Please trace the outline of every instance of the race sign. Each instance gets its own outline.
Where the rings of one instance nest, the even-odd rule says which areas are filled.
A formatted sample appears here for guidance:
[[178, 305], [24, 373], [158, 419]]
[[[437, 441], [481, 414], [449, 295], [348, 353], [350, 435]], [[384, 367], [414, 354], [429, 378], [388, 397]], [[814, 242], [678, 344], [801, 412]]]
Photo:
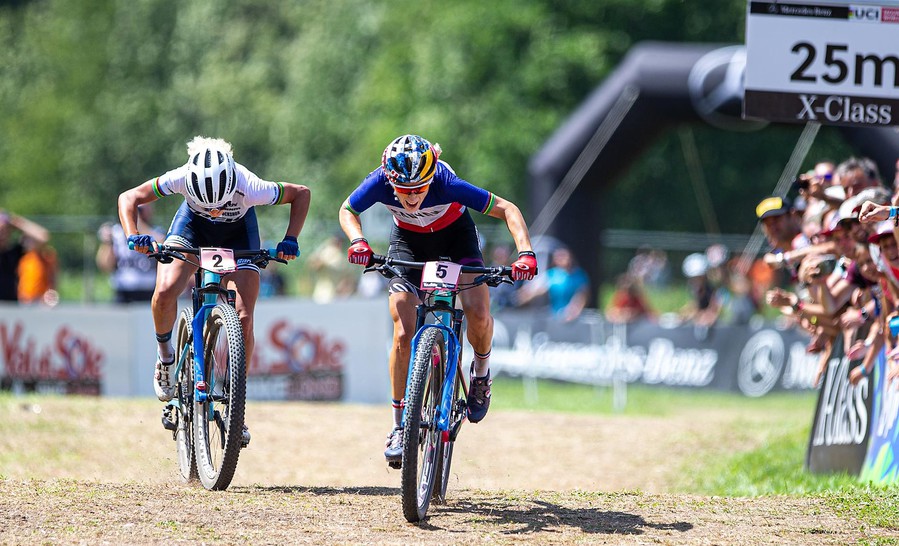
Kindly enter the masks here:
[[747, 64], [745, 78], [744, 117], [795, 123], [814, 122], [837, 125], [886, 126], [899, 124], [899, 3], [894, 0], [875, 3], [864, 0], [853, 3], [819, 0], [813, 3], [789, 3], [749, 0], [746, 33]]
[[219, 274], [226, 274], [235, 271], [237, 268], [232, 249], [208, 247], [200, 249], [200, 264], [201, 268]]
[[461, 265], [455, 263], [438, 261], [439, 262], [427, 262], [422, 271], [422, 278], [420, 288], [427, 291], [438, 290], [452, 290], [457, 287], [461, 269]]

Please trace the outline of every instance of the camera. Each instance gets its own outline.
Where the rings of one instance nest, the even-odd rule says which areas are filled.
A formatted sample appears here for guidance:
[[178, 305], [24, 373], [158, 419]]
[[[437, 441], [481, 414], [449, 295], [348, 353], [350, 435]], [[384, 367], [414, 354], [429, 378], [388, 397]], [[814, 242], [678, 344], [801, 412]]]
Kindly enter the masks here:
[[815, 276], [826, 276], [831, 274], [835, 269], [838, 262], [838, 257], [834, 255], [823, 255], [818, 265], [818, 269], [819, 273]]
[[799, 175], [794, 179], [793, 184], [794, 187], [799, 190], [808, 190], [810, 183], [808, 176], [804, 174]]

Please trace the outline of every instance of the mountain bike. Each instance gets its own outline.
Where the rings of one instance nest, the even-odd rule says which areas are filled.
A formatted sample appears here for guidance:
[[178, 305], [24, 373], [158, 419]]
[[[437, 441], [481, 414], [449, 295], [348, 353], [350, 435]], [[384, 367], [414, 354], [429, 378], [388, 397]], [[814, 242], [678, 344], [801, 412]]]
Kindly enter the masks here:
[[173, 371], [175, 396], [165, 408], [162, 420], [165, 428], [172, 431], [176, 446], [180, 474], [185, 483], [198, 479], [208, 490], [224, 490], [230, 484], [236, 469], [242, 444], [246, 395], [246, 363], [244, 337], [235, 305], [236, 292], [221, 285], [223, 276], [237, 270], [237, 259], [243, 259], [264, 269], [270, 261], [288, 262], [276, 257], [274, 249], [236, 250], [221, 248], [192, 248], [159, 244], [149, 256], [165, 264], [177, 259], [197, 266], [194, 286], [191, 291], [192, 305], [181, 310], [175, 329], [175, 367]]
[[[456, 307], [456, 298], [459, 292], [484, 284], [491, 286], [512, 282], [511, 267], [488, 267], [466, 266], [446, 261], [424, 262], [410, 262], [373, 254], [368, 271], [377, 271], [387, 277], [403, 277], [397, 266], [422, 270], [421, 290], [424, 295], [423, 302], [416, 307], [416, 333], [412, 340], [403, 419], [403, 453], [401, 465], [402, 499], [404, 517], [411, 523], [424, 519], [431, 501], [440, 504], [445, 502], [455, 440], [466, 417], [468, 389], [461, 363], [463, 346], [461, 340], [464, 312]], [[471, 283], [461, 284], [459, 279], [463, 272], [477, 275]]]

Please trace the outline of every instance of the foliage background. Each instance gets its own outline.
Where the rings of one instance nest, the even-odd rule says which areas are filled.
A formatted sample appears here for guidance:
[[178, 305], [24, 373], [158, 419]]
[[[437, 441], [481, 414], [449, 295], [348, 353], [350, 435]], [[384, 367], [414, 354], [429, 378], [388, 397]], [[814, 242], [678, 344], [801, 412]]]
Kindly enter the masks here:
[[[218, 135], [233, 142], [237, 160], [264, 178], [305, 183], [313, 189], [313, 219], [333, 230], [339, 203], [378, 162], [384, 146], [399, 133], [416, 132], [443, 145], [444, 156], [463, 177], [520, 203], [530, 221], [539, 211], [529, 210], [526, 188], [528, 159], [638, 41], [743, 43], [745, 0], [611, 0], [605, 1], [497, 0], [493, 2], [318, 0], [276, 3], [259, 0], [136, 0], [21, 0], [0, 2], [0, 82], [0, 206], [26, 215], [81, 214], [114, 217], [116, 194], [183, 163], [186, 141], [196, 134]], [[708, 127], [696, 127], [695, 136], [721, 232], [750, 234], [756, 222], [751, 209], [761, 196], [771, 192], [800, 130], [789, 126], [751, 134], [726, 134]], [[612, 228], [703, 232], [704, 227], [676, 133], [661, 137], [597, 207]], [[809, 158], [842, 158], [847, 152], [839, 138], [824, 129]], [[63, 263], [79, 263], [81, 255], [61, 249]], [[178, 203], [161, 203], [161, 222]]]

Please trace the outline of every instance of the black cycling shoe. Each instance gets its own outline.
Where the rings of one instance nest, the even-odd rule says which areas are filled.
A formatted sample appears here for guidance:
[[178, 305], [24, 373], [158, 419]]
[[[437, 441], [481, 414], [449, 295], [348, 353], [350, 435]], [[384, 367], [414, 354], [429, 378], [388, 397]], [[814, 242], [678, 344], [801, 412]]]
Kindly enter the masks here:
[[396, 427], [389, 433], [385, 444], [386, 448], [384, 453], [386, 461], [391, 468], [399, 469], [402, 465], [403, 445], [403, 428], [399, 427]]
[[173, 415], [174, 406], [171, 404], [167, 404], [162, 411], [162, 415], [161, 419], [163, 427], [167, 430], [171, 431], [175, 431], [177, 428], [177, 422], [174, 420]]
[[249, 431], [247, 426], [244, 424], [242, 428], [241, 443], [241, 448], [247, 448], [251, 440], [251, 435]]
[[474, 365], [472, 362], [471, 373], [471, 383], [469, 389], [467, 401], [467, 408], [468, 420], [472, 423], [478, 423], [485, 417], [489, 409], [491, 393], [490, 389], [492, 382], [489, 370], [486, 376], [482, 377], [474, 377]]

